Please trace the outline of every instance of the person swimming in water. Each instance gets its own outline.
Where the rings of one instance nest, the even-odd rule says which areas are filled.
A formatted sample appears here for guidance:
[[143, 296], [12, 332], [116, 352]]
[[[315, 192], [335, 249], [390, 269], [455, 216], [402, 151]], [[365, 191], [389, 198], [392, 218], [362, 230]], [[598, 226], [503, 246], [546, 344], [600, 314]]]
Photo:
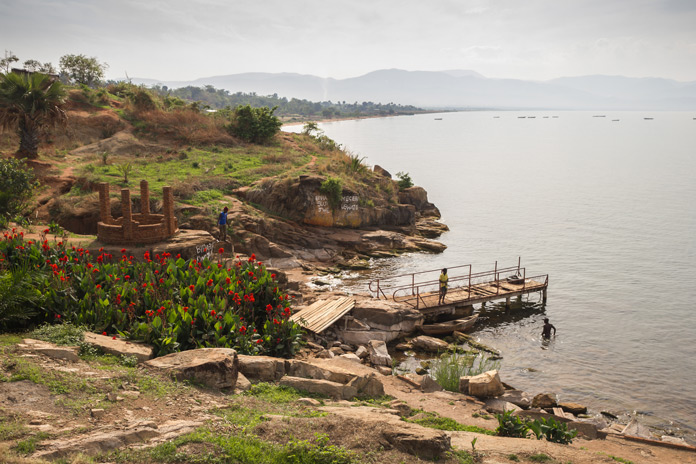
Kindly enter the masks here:
[[556, 329], [554, 325], [550, 324], [548, 318], [544, 318], [544, 324], [542, 332], [542, 337], [547, 339], [551, 338], [551, 331], [553, 328], [553, 334], [555, 338], [556, 333]]

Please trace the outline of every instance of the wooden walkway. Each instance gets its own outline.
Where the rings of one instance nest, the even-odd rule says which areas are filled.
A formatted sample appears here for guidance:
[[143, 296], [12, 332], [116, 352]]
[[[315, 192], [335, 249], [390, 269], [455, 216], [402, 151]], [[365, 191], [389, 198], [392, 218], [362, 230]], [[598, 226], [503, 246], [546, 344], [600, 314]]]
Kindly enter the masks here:
[[290, 320], [295, 322], [306, 329], [317, 334], [329, 327], [344, 315], [353, 309], [355, 305], [355, 299], [351, 297], [337, 297], [326, 300], [319, 300], [304, 308], [291, 316]]
[[[491, 301], [504, 299], [509, 307], [511, 298], [540, 291], [545, 302], [548, 283], [548, 274], [527, 276], [526, 268], [521, 267], [518, 260], [517, 266], [498, 269], [497, 262], [493, 270], [473, 273], [471, 265], [458, 266], [448, 269], [448, 291], [443, 304], [439, 304], [439, 279], [441, 269], [399, 276], [388, 279], [377, 280], [370, 283], [370, 289], [375, 297], [401, 302], [421, 311], [425, 316], [436, 316], [440, 314], [454, 313], [456, 308]], [[396, 280], [411, 280], [411, 284], [390, 284]]]

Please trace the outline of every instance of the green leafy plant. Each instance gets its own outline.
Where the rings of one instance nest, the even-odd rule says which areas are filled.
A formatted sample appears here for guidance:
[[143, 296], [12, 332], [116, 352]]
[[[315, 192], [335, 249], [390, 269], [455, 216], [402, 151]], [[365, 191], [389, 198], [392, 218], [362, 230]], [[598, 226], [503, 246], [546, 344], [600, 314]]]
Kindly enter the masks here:
[[503, 414], [496, 414], [499, 424], [495, 431], [498, 436], [522, 438], [526, 438], [529, 430], [527, 423], [518, 416], [514, 415], [512, 410], [508, 411], [504, 411]]
[[396, 176], [399, 180], [397, 182], [398, 185], [400, 190], [406, 189], [412, 187], [413, 187], [414, 184], [411, 178], [409, 173], [405, 172], [398, 172], [397, 171]]
[[537, 453], [539, 454], [530, 455], [528, 459], [534, 462], [547, 462], [552, 460], [552, 458], [547, 455], [543, 453]]
[[334, 211], [340, 207], [342, 199], [342, 184], [341, 180], [337, 178], [330, 177], [323, 181], [320, 187], [319, 191], [325, 195], [326, 195], [330, 208]]
[[132, 162], [126, 162], [115, 166], [117, 170], [124, 178], [124, 183], [127, 184], [129, 183], [128, 178], [133, 168], [134, 167]]
[[557, 421], [552, 418], [540, 418], [540, 419], [528, 422], [527, 424], [528, 428], [535, 436], [539, 440], [545, 437], [547, 441], [563, 444], [570, 444], [577, 435], [578, 431], [573, 429], [569, 430], [566, 423]]
[[32, 195], [33, 190], [38, 187], [38, 183], [34, 179], [33, 171], [25, 165], [23, 161], [2, 158], [0, 161], [0, 216], [8, 219], [23, 212], [28, 205]]
[[357, 155], [349, 154], [349, 158], [348, 165], [349, 171], [355, 173], [364, 173], [367, 171], [367, 167], [364, 163], [365, 157], [360, 157]]
[[42, 303], [44, 320], [69, 322], [75, 325], [87, 325], [98, 332], [151, 343], [159, 356], [174, 351], [202, 347], [231, 347], [245, 354], [264, 354], [283, 357], [292, 356], [299, 347], [303, 329], [291, 320], [291, 299], [279, 289], [275, 274], [270, 272], [252, 255], [249, 259], [239, 260], [227, 267], [222, 264], [223, 249], [218, 250], [218, 259], [186, 260], [166, 254], [152, 256], [147, 251], [139, 261], [122, 248], [120, 259], [102, 250], [93, 254], [81, 248], [68, 248], [61, 242], [52, 246], [46, 241], [40, 245], [28, 242], [18, 233], [6, 234], [0, 245], [0, 276], [13, 275], [8, 270], [29, 268], [41, 278], [30, 286], [46, 301]]

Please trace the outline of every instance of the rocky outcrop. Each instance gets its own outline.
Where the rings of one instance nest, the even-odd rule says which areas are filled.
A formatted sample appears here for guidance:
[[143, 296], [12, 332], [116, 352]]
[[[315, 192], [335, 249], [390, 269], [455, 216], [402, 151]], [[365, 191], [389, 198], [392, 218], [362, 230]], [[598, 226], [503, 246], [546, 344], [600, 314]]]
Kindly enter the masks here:
[[482, 398], [499, 396], [503, 394], [504, 389], [497, 370], [493, 370], [470, 378], [468, 385], [468, 393], [469, 395]]
[[411, 340], [411, 344], [414, 349], [431, 352], [441, 352], [446, 351], [449, 347], [448, 343], [440, 339], [433, 337], [422, 335]]
[[377, 340], [388, 342], [413, 332], [417, 326], [422, 323], [423, 317], [420, 312], [409, 307], [392, 301], [366, 297], [355, 297], [355, 306], [350, 315], [355, 321], [347, 328], [337, 327], [337, 335], [346, 343], [356, 345], [365, 345], [371, 340]]
[[234, 388], [237, 382], [238, 370], [238, 360], [236, 350], [223, 348], [204, 348], [169, 354], [143, 363], [145, 367], [165, 372], [177, 380], [191, 380], [215, 389]]
[[286, 374], [285, 364], [285, 360], [267, 356], [238, 355], [238, 363], [239, 371], [246, 377], [251, 380], [259, 382], [276, 382]]
[[285, 376], [278, 381], [280, 385], [288, 386], [300, 390], [323, 395], [337, 399], [349, 400], [355, 397], [358, 393], [356, 388], [352, 386], [326, 380], [316, 379], [310, 379], [299, 377]]
[[18, 349], [35, 352], [44, 355], [53, 359], [58, 359], [70, 362], [75, 362], [79, 361], [78, 351], [79, 351], [78, 347], [70, 346], [59, 346], [48, 342], [31, 339], [24, 339], [22, 343], [16, 345]]
[[399, 201], [400, 203], [413, 205], [420, 216], [429, 217], [440, 218], [441, 216], [440, 212], [436, 206], [428, 201], [427, 192], [421, 187], [415, 186], [399, 191]]

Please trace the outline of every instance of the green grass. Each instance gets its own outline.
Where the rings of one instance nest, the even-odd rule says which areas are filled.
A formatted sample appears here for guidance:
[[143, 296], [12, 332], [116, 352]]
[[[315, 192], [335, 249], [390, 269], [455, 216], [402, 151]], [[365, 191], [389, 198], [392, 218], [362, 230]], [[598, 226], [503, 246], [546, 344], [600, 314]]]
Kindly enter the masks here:
[[49, 437], [49, 434], [44, 432], [40, 432], [35, 435], [25, 440], [20, 441], [16, 444], [15, 449], [18, 453], [26, 455], [30, 454], [36, 451], [36, 447], [37, 443]]
[[628, 460], [617, 456], [606, 454], [608, 453], [600, 453], [602, 452], [598, 453], [598, 454], [607, 456], [613, 460], [623, 464], [633, 464], [633, 461]]
[[285, 404], [293, 402], [301, 398], [308, 397], [314, 398], [320, 400], [326, 399], [325, 396], [313, 393], [297, 390], [291, 387], [262, 382], [251, 386], [250, 390], [243, 394], [247, 396], [252, 396], [272, 404]]
[[520, 461], [519, 457], [515, 454], [509, 454], [507, 457], [507, 459], [514, 462], [518, 462]]
[[425, 416], [414, 420], [408, 418], [404, 419], [405, 421], [418, 424], [427, 427], [440, 430], [453, 431], [465, 431], [495, 436], [495, 431], [486, 429], [476, 426], [471, 426], [462, 424], [450, 418], [440, 416], [436, 414], [422, 411], [414, 411], [414, 415], [416, 413], [425, 414]]
[[[201, 428], [195, 432], [149, 449], [119, 451], [98, 457], [97, 459], [120, 463], [143, 464], [157, 462], [176, 462], [218, 464], [236, 463], [243, 464], [350, 464], [359, 462], [358, 458], [351, 452], [341, 447], [329, 444], [327, 436], [317, 435], [314, 441], [290, 441], [286, 446], [268, 442], [252, 434], [244, 433], [223, 433], [206, 428]], [[204, 445], [193, 448], [192, 444]], [[190, 450], [195, 448], [198, 452], [190, 452]]]
[[4, 417], [0, 416], [0, 441], [7, 441], [16, 439], [24, 436], [30, 433], [29, 429], [25, 425], [19, 421], [14, 417]]
[[62, 324], [45, 324], [39, 327], [29, 334], [30, 337], [36, 339], [53, 343], [57, 345], [79, 345], [84, 339], [84, 332], [88, 329], [84, 326], [77, 326], [67, 323]]
[[529, 460], [533, 461], [534, 462], [547, 462], [552, 460], [552, 458], [547, 455], [543, 453], [540, 453], [529, 456]]
[[447, 453], [448, 457], [452, 458], [456, 460], [458, 464], [474, 464], [477, 462], [474, 457], [469, 452], [462, 450], [452, 450]]
[[0, 337], [0, 347], [5, 346], [11, 346], [22, 342], [23, 339], [28, 337], [26, 335], [16, 334], [2, 334]]

